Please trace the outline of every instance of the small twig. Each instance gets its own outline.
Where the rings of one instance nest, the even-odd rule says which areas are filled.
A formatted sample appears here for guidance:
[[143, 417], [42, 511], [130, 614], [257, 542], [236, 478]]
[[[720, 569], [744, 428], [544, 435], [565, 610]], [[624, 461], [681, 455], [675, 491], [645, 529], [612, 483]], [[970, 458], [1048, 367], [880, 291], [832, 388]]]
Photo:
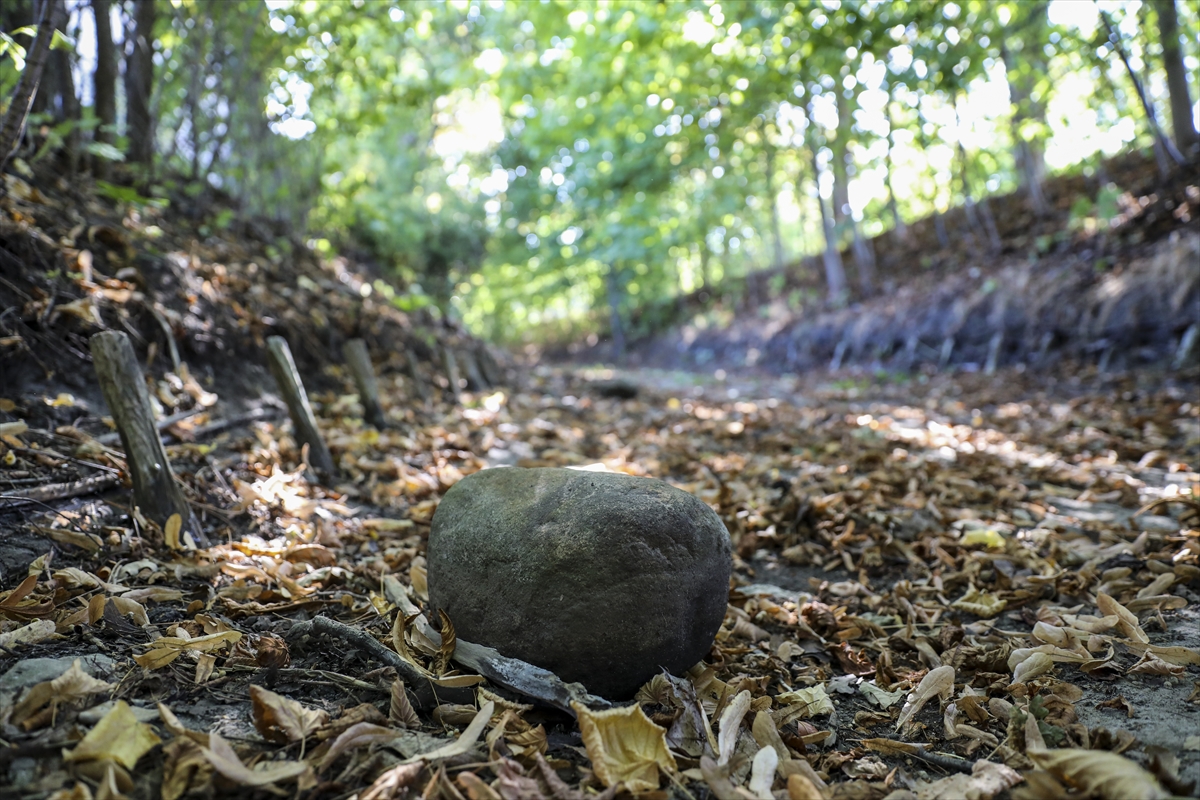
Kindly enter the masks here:
[[0, 500], [9, 501], [7, 505], [0, 507], [0, 510], [5, 510], [29, 503], [40, 503], [45, 501], [66, 499], [103, 491], [120, 484], [120, 477], [115, 474], [103, 474], [88, 477], [80, 480], [68, 483], [51, 484], [8, 495], [0, 495]]
[[121, 471], [113, 467], [66, 455], [53, 451], [39, 449], [9, 446], [9, 449], [15, 452], [33, 456], [42, 456], [53, 459], [58, 459], [68, 461], [92, 468], [117, 474]]
[[[155, 426], [157, 430], [162, 431], [176, 423], [202, 413], [204, 409], [197, 408], [167, 416], [156, 422]], [[119, 433], [115, 431], [96, 437], [99, 442], [108, 445], [115, 444], [120, 442]]]

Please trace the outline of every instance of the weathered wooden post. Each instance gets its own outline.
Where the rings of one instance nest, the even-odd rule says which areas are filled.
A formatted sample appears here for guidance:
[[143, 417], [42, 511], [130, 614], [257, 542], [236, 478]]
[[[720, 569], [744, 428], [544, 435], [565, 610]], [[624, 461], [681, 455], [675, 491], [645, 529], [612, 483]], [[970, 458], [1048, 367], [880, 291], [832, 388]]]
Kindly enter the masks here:
[[351, 372], [359, 394], [360, 401], [363, 406], [365, 421], [380, 431], [386, 427], [386, 419], [379, 402], [379, 392], [375, 374], [373, 370], [368, 350], [364, 341], [356, 338], [347, 341], [343, 347], [343, 353]]
[[467, 349], [462, 352], [462, 357], [464, 369], [467, 377], [469, 387], [474, 391], [484, 391], [490, 388], [490, 384], [481, 373], [479, 365], [471, 350]]
[[183, 524], [182, 530], [191, 533], [196, 542], [203, 545], [207, 543], [180, 485], [176, 480], [159, 437], [146, 386], [128, 335], [123, 332], [103, 331], [91, 337], [89, 345], [103, 395], [116, 423], [133, 488], [134, 503], [146, 517], [164, 528], [172, 515], [179, 514]]
[[479, 359], [480, 367], [482, 368], [484, 377], [490, 385], [494, 387], [499, 386], [503, 383], [503, 375], [499, 365], [496, 361], [489, 348], [485, 345], [480, 348]]
[[319, 474], [322, 480], [336, 479], [337, 470], [332, 457], [320, 434], [315, 418], [286, 340], [279, 336], [272, 336], [267, 340], [270, 369], [287, 405], [299, 442], [309, 446], [309, 461]]
[[420, 373], [418, 365], [418, 360], [413, 352], [410, 349], [405, 355], [409, 376], [413, 387], [413, 391], [418, 399], [424, 404], [429, 400], [429, 391]]
[[457, 402], [461, 386], [457, 360], [453, 351], [448, 345], [442, 345], [442, 357], [445, 376], [449, 384], [449, 392], [452, 399]]

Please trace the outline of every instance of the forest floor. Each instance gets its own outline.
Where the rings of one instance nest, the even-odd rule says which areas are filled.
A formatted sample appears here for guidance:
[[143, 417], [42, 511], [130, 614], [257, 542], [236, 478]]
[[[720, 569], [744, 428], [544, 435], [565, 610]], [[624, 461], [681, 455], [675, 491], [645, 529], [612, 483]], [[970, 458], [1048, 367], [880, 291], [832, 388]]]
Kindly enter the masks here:
[[[1061, 361], [1053, 375], [1002, 367], [994, 374], [768, 377], [511, 365], [499, 385], [455, 396], [427, 363], [435, 345], [464, 337], [377, 299], [368, 280], [343, 260], [324, 261], [272, 234], [213, 231], [137, 203], [114, 204], [33, 189], [7, 197], [0, 226], [0, 323], [0, 598], [0, 792], [18, 798], [268, 797], [580, 798], [599, 793], [680, 798], [1120, 798], [1195, 795], [1200, 785], [1200, 367], [1101, 372], [1091, 363]], [[727, 615], [708, 656], [684, 677], [652, 679], [631, 707], [564, 713], [458, 663], [453, 645], [438, 646], [418, 613], [426, 595], [425, 551], [431, 519], [444, 492], [467, 473], [496, 466], [585, 466], [665, 479], [705, 500], [727, 525], [736, 551]], [[120, 442], [112, 435], [86, 353], [86, 336], [102, 327], [130, 331], [145, 358], [169, 456], [209, 540], [202, 547], [131, 509]], [[288, 335], [341, 476], [324, 485], [311, 478], [263, 366], [265, 334]], [[348, 335], [366, 337], [376, 360], [388, 428], [372, 429], [336, 352]], [[421, 401], [403, 351], [418, 353], [417, 377], [434, 395]], [[550, 683], [529, 690], [552, 698]]]

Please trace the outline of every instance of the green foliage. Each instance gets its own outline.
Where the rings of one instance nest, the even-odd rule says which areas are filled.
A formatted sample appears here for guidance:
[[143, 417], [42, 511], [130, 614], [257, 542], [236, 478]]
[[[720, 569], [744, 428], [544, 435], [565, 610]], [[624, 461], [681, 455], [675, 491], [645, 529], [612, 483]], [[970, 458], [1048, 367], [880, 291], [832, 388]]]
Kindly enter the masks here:
[[[892, 207], [907, 219], [1020, 185], [1080, 122], [1056, 119], [1056, 102], [1084, 94], [1099, 134], [1110, 128], [1141, 144], [1149, 131], [1125, 123], [1141, 110], [1098, 25], [1060, 24], [1040, 0], [847, 0], [821, 3], [610, 0], [602, 3], [450, 1], [175, 0], [159, 4], [154, 101], [161, 171], [181, 178], [169, 194], [203, 210], [213, 202], [281, 220], [385, 267], [404, 290], [388, 298], [408, 308], [429, 304], [495, 339], [568, 338], [612, 327], [633, 336], [676, 320], [681, 295], [703, 291], [721, 314], [749, 290], [797, 308], [814, 300], [779, 275], [748, 285], [747, 274], [822, 248], [821, 208], [833, 215], [835, 244], [846, 246], [857, 227], [873, 236], [893, 224]], [[1156, 68], [1161, 48], [1133, 2], [1112, 13], [1137, 64]], [[22, 28], [0, 36], [0, 88], [7, 92], [24, 56]], [[1091, 207], [1075, 209], [1079, 226], [1109, 220], [1120, 210], [1106, 188]], [[1184, 55], [1197, 57], [1197, 13], [1185, 2], [1179, 9]], [[119, 161], [119, 148], [91, 140], [82, 149], [100, 160]], [[102, 183], [101, 191], [122, 202], [147, 202], [133, 191]], [[53, 150], [73, 131], [55, 122], [43, 142]], [[1070, 142], [1074, 159], [1085, 159], [1094, 149]], [[222, 211], [207, 221], [218, 229], [233, 221]], [[1147, 83], [1163, 105], [1160, 82]]]

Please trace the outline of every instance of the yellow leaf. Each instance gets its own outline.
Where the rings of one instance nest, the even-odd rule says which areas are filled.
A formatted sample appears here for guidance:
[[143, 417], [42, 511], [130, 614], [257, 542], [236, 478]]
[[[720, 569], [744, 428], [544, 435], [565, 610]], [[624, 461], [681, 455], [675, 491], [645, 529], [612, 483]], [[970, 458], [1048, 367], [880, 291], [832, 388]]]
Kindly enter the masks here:
[[1046, 751], [1031, 751], [1027, 754], [1037, 766], [1087, 794], [1108, 800], [1157, 800], [1170, 797], [1170, 793], [1163, 789], [1155, 777], [1131, 760], [1114, 753], [1106, 751], [1066, 748]]
[[963, 597], [952, 603], [952, 608], [983, 618], [991, 618], [996, 616], [1006, 608], [1006, 601], [992, 593], [982, 591], [972, 586]]
[[131, 708], [122, 700], [118, 700], [113, 707], [79, 743], [73, 750], [64, 754], [64, 758], [69, 761], [91, 761], [104, 759], [114, 761], [127, 769], [133, 769], [140, 757], [161, 741], [150, 726], [138, 721]]
[[961, 543], [964, 547], [975, 547], [982, 546], [988, 549], [997, 549], [1002, 550], [1005, 546], [1005, 539], [999, 532], [993, 529], [973, 529], [968, 531], [962, 536]]
[[164, 527], [164, 538], [165, 542], [170, 549], [175, 550], [183, 549], [180, 539], [180, 533], [182, 526], [182, 516], [178, 513], [174, 513], [168, 519]]
[[575, 701], [570, 704], [576, 713], [585, 747], [596, 774], [607, 787], [622, 783], [629, 792], [653, 791], [659, 787], [659, 769], [673, 775], [677, 770], [675, 759], [668, 750], [665, 739], [666, 730], [651, 721], [639, 705], [594, 712]]

